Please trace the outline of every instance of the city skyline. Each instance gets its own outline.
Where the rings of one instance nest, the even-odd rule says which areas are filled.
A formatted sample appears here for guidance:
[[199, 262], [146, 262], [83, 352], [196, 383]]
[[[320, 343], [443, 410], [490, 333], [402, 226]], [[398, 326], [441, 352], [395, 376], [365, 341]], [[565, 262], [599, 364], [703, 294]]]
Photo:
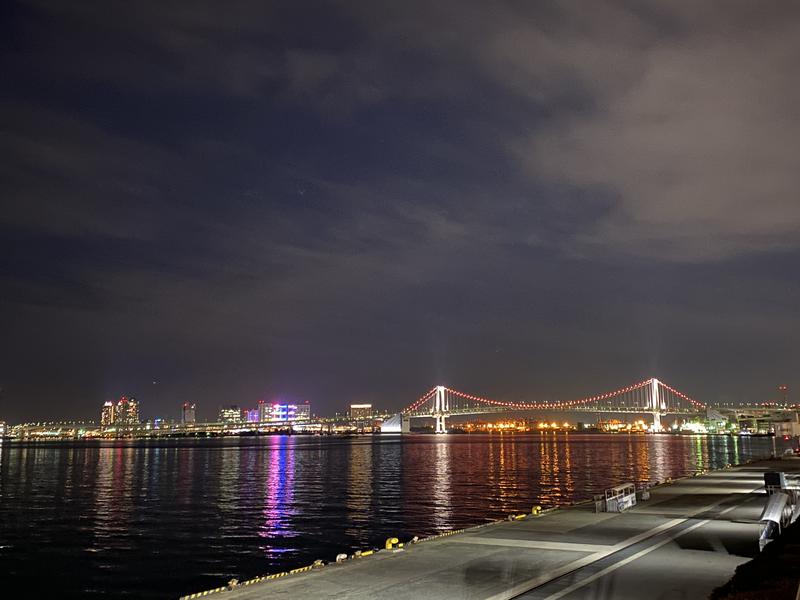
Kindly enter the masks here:
[[[797, 402], [791, 401], [791, 390], [787, 384], [781, 384], [757, 398], [744, 399], [737, 402], [711, 402], [711, 404], [734, 405], [740, 404], [751, 405], [758, 405], [779, 404], [796, 406]], [[249, 409], [244, 407], [249, 401], [223, 401], [214, 403], [201, 409], [200, 414], [205, 416], [204, 421], [213, 422], [213, 415], [218, 415], [219, 410], [227, 407], [240, 406], [242, 411], [257, 410], [262, 404], [277, 405], [284, 405], [288, 403], [283, 397], [273, 396], [270, 400], [260, 399], [248, 403], [255, 408]], [[171, 409], [177, 408], [177, 413], [173, 414], [169, 406], [157, 414], [150, 415], [152, 419], [164, 418], [179, 420], [186, 423], [184, 414], [188, 408], [193, 422], [196, 416], [196, 403], [187, 401], [177, 401]], [[325, 416], [343, 413], [350, 410], [354, 407], [373, 407], [373, 403], [363, 403], [363, 399], [358, 402], [343, 404], [332, 404], [333, 410]], [[86, 415], [67, 415], [51, 421], [75, 422], [93, 418], [88, 413]], [[137, 403], [137, 395], [123, 395], [119, 396], [117, 402], [130, 399]], [[381, 406], [384, 410], [389, 412], [402, 410], [403, 407]], [[104, 408], [112, 406], [116, 401], [108, 400], [103, 403]], [[20, 423], [37, 421], [37, 419], [24, 419], [13, 421]], [[292, 404], [310, 404], [311, 400], [301, 400]], [[552, 399], [556, 402], [566, 399]], [[104, 420], [101, 415], [100, 424]], [[38, 419], [44, 421], [49, 419]]]
[[[421, 397], [413, 405], [402, 407], [377, 407], [370, 403], [354, 403], [337, 407], [327, 414], [311, 413], [309, 400], [289, 404], [279, 398], [268, 400], [260, 399], [253, 404], [224, 402], [211, 405], [201, 412], [201, 418], [197, 420], [197, 403], [185, 401], [177, 403], [178, 411], [177, 416], [168, 411], [157, 414], [140, 413], [140, 404], [135, 396], [121, 395], [117, 401], [110, 400], [103, 402], [98, 423], [102, 426], [117, 424], [118, 416], [123, 415], [122, 424], [157, 422], [191, 424], [197, 422], [267, 422], [273, 420], [271, 411], [282, 410], [286, 413], [279, 421], [291, 420], [288, 415], [290, 406], [292, 412], [298, 407], [303, 407], [303, 414], [315, 418], [324, 418], [348, 416], [356, 422], [368, 415], [379, 414], [389, 415], [411, 409], [423, 399]], [[797, 408], [800, 404], [790, 400], [788, 386], [783, 384], [775, 387], [776, 397], [746, 402], [712, 402], [708, 406], [729, 409], [737, 406], [762, 407], [786, 407]], [[534, 413], [544, 411], [540, 416], [546, 420], [552, 419], [553, 411], [565, 410], [570, 411], [568, 407], [587, 401], [575, 398], [568, 400], [556, 400], [537, 405], [533, 403], [530, 410]], [[45, 420], [41, 422], [68, 423], [93, 422], [91, 416], [83, 416], [76, 419], [74, 415], [68, 418]], [[616, 391], [592, 395], [586, 399], [607, 397], [628, 389], [649, 385], [650, 379]], [[436, 386], [425, 395], [429, 398], [431, 393], [441, 386]], [[120, 406], [129, 403], [131, 407], [120, 410]], [[683, 396], [689, 402], [698, 403], [693, 399]], [[499, 399], [481, 399], [490, 403]], [[33, 423], [37, 421], [28, 420], [17, 423]], [[678, 390], [665, 386], [678, 394]], [[513, 406], [512, 411], [519, 409]]]
[[174, 412], [174, 402], [189, 399], [206, 408], [222, 399], [259, 398], [267, 389], [292, 403], [308, 397], [322, 414], [361, 401], [400, 409], [430, 385], [444, 384], [498, 398], [570, 398], [655, 374], [712, 403], [769, 399], [778, 384], [800, 389], [799, 282], [794, 275], [800, 260], [799, 84], [796, 75], [800, 5], [782, 2], [678, 1], [518, 3], [246, 3], [151, 6], [114, 1], [96, 4], [9, 1], [1, 19], [0, 251], [4, 257], [0, 277], [0, 418], [9, 422], [96, 414], [96, 402], [133, 390], [155, 414]]

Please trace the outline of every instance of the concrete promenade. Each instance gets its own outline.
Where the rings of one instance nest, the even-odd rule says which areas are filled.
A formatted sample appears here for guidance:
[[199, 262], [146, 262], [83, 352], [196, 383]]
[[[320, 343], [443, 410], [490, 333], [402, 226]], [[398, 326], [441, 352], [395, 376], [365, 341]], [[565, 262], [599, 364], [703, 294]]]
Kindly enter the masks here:
[[763, 471], [782, 470], [790, 477], [800, 475], [800, 460], [790, 458], [748, 464], [681, 480], [652, 489], [650, 499], [621, 514], [595, 514], [593, 503], [564, 508], [520, 520], [500, 522], [404, 547], [399, 550], [378, 552], [370, 556], [250, 584], [214, 595], [224, 599], [289, 598], [502, 599], [519, 597], [529, 599], [706, 599], [712, 589], [728, 581], [737, 566], [758, 554], [759, 517], [767, 499], [763, 487]]

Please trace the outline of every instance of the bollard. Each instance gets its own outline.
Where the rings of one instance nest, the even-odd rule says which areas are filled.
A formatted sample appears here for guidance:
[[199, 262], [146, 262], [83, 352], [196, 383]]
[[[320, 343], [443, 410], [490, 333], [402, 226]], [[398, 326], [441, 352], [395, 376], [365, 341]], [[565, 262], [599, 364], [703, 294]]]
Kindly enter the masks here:
[[238, 585], [238, 580], [236, 579], [232, 579], [228, 582], [227, 586], [227, 590], [229, 591], [234, 589], [239, 586]]
[[317, 559], [311, 564], [312, 568], [320, 568], [324, 566], [324, 564], [323, 560], [319, 559]]
[[341, 554], [337, 554], [335, 561], [337, 564], [346, 561], [348, 557], [346, 553], [339, 553]]
[[414, 536], [410, 541], [409, 543], [414, 544], [418, 542], [419, 541], [419, 537], [418, 536]]
[[385, 544], [385, 548], [386, 550], [390, 550], [394, 548], [399, 542], [399, 539], [396, 537], [390, 537], [392, 538], [387, 538]]
[[536, 505], [532, 507], [531, 512], [532, 515], [538, 515], [541, 513], [542, 509], [540, 505]]

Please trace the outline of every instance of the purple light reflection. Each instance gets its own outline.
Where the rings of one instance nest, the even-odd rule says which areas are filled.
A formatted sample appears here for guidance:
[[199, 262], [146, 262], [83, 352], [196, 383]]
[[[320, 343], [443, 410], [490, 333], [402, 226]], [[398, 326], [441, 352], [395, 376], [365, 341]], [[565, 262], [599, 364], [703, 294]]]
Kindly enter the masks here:
[[264, 510], [262, 512], [264, 520], [259, 529], [259, 535], [265, 542], [260, 547], [266, 556], [271, 557], [296, 550], [281, 544], [282, 539], [297, 537], [298, 533], [295, 529], [292, 518], [295, 514], [294, 496], [295, 457], [292, 445], [286, 436], [281, 436], [274, 439], [268, 451], [269, 455], [268, 477], [266, 483]]

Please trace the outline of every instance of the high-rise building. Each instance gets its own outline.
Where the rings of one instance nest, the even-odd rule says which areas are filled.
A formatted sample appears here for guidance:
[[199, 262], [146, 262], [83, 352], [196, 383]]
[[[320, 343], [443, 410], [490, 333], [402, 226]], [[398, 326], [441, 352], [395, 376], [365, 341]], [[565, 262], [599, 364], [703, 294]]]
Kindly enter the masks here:
[[232, 405], [233, 406], [224, 407], [220, 409], [218, 417], [219, 422], [226, 423], [240, 423], [242, 420], [242, 415], [240, 410], [238, 406]]
[[258, 422], [266, 422], [270, 420], [270, 416], [271, 412], [270, 409], [272, 405], [267, 403], [263, 400], [259, 400], [257, 409], [258, 411]]
[[138, 401], [133, 397], [128, 398], [123, 395], [117, 403], [115, 411], [115, 419], [114, 421], [116, 425], [129, 426], [138, 425], [140, 421], [139, 416], [139, 410]]
[[101, 411], [101, 427], [131, 427], [139, 424], [140, 422], [138, 401], [133, 397], [122, 396], [116, 403], [109, 401], [105, 402]]
[[349, 416], [351, 420], [367, 420], [371, 419], [373, 415], [373, 411], [372, 404], [351, 404], [349, 408]]
[[103, 406], [101, 412], [101, 417], [100, 422], [102, 427], [109, 427], [115, 424], [115, 404], [111, 401], [106, 401]]
[[183, 424], [194, 424], [196, 421], [196, 414], [195, 412], [196, 406], [194, 403], [184, 402], [182, 406], [182, 418], [181, 420]]
[[139, 406], [138, 402], [135, 398], [131, 397], [128, 403], [128, 423], [133, 424], [139, 424], [140, 422]]
[[244, 420], [249, 423], [259, 422], [259, 408], [254, 409], [246, 409], [242, 411], [243, 413]]

